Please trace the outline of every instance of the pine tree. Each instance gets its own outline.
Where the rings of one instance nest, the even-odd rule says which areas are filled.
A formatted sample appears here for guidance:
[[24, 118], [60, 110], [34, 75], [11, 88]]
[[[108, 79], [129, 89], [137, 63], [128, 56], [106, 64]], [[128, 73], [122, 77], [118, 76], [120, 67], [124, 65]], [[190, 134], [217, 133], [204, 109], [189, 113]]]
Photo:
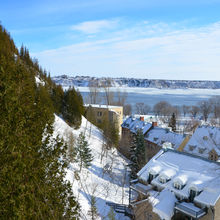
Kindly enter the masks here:
[[91, 218], [91, 220], [94, 220], [99, 216], [98, 213], [96, 206], [96, 200], [95, 196], [91, 196], [91, 207], [89, 211], [88, 210], [88, 214]]
[[137, 172], [145, 165], [146, 161], [146, 150], [144, 142], [144, 136], [142, 131], [138, 129], [137, 134], [133, 134], [132, 140], [130, 148], [130, 157], [131, 165], [130, 163], [131, 173], [131, 178], [134, 179], [137, 177]]
[[111, 208], [108, 214], [108, 219], [111, 220], [115, 220], [116, 218], [115, 212], [114, 211], [112, 207]]
[[63, 104], [62, 113], [64, 118], [69, 124], [74, 126], [75, 128], [79, 128], [79, 127], [81, 123], [81, 116], [84, 112], [83, 101], [82, 97], [79, 92], [75, 91], [75, 89], [74, 88], [70, 88], [64, 93]]
[[69, 183], [65, 182], [65, 171], [67, 167], [66, 152], [66, 146], [57, 138], [53, 138], [53, 126], [54, 118], [52, 104], [47, 86], [36, 86], [35, 79], [37, 65], [33, 63], [29, 55], [28, 51], [23, 48], [21, 57], [13, 42], [8, 34], [0, 24], [0, 115], [1, 119], [0, 128], [0, 171], [1, 175], [0, 188], [0, 215], [2, 219], [64, 219], [62, 218], [72, 219], [78, 217], [79, 206], [72, 193]]
[[176, 118], [175, 113], [173, 113], [170, 119], [169, 123], [169, 127], [171, 127], [173, 132], [177, 131], [176, 130]]
[[137, 149], [137, 141], [136, 134], [133, 134], [130, 148], [130, 162], [131, 160], [130, 167], [131, 171], [130, 176], [132, 179], [136, 179], [137, 177], [138, 168], [137, 155], [136, 153]]
[[78, 138], [77, 137], [77, 142], [76, 147], [77, 157], [80, 167], [80, 172], [82, 168], [82, 167], [87, 168], [91, 166], [91, 163], [93, 159], [93, 157], [91, 153], [91, 149], [89, 147], [88, 143], [85, 138], [85, 135], [81, 132]]

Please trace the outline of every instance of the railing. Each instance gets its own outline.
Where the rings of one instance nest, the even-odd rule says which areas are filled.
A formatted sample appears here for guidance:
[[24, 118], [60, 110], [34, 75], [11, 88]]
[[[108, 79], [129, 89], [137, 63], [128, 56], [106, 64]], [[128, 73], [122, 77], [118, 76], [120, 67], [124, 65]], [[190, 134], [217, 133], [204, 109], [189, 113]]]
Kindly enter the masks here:
[[125, 216], [132, 217], [134, 216], [133, 212], [134, 211], [127, 206], [129, 205], [124, 205], [110, 202], [106, 202], [107, 205], [113, 208], [115, 212], [124, 214]]
[[175, 205], [175, 209], [180, 211], [191, 216], [191, 217], [198, 218], [199, 218], [206, 214], [206, 208], [201, 209], [197, 211], [194, 210], [189, 207], [185, 206], [179, 202], [176, 202]]

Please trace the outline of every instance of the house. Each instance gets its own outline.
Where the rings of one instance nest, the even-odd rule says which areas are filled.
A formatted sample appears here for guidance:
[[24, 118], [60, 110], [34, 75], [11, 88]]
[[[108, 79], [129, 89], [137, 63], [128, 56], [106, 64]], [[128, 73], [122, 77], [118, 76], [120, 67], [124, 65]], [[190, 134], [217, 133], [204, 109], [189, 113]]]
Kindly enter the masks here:
[[161, 128], [157, 126], [157, 122], [148, 123], [144, 121], [144, 117], [140, 115], [140, 118], [135, 118], [131, 116], [130, 116], [123, 122], [121, 126], [122, 128], [122, 134], [120, 150], [125, 156], [129, 157], [130, 144], [132, 139], [132, 136], [137, 133], [138, 130], [141, 130], [143, 133], [145, 141], [147, 160], [151, 159], [162, 147], [164, 143], [169, 143], [171, 148], [172, 148], [176, 149], [183, 141], [184, 140], [184, 136], [180, 134], [175, 133], [166, 128]]
[[145, 135], [145, 142], [147, 150], [148, 158], [148, 160], [152, 158], [162, 147], [165, 143], [170, 145], [168, 147], [176, 150], [183, 141], [184, 140], [184, 136], [182, 134], [178, 134], [169, 130], [168, 128], [162, 128], [155, 126], [155, 123], [150, 130]]
[[112, 122], [116, 125], [119, 131], [120, 136], [121, 134], [121, 125], [123, 122], [123, 107], [121, 106], [102, 105], [95, 104], [87, 104], [83, 106], [86, 108], [86, 114], [88, 118], [91, 114], [94, 119], [95, 119], [95, 123], [98, 125], [102, 124], [105, 120]]
[[144, 135], [152, 128], [152, 124], [144, 121], [144, 117], [142, 116], [141, 116], [138, 118], [136, 118], [131, 116], [127, 118], [126, 118], [122, 124], [121, 125], [122, 129], [122, 133], [119, 150], [127, 157], [129, 157], [130, 145], [131, 142], [134, 134], [137, 134], [137, 131], [140, 130], [143, 132], [143, 136]]
[[186, 219], [194, 219], [209, 220], [211, 219], [220, 220], [220, 163], [186, 153], [168, 149], [162, 149], [137, 173], [138, 179], [131, 182], [130, 193], [130, 204], [133, 208], [136, 219], [140, 220], [153, 219], [163, 219], [168, 220], [173, 219], [177, 220]]
[[185, 146], [182, 151], [186, 152], [203, 157], [212, 160], [216, 161], [220, 160], [220, 128], [216, 127], [206, 126], [199, 126], [192, 135], [188, 142]]

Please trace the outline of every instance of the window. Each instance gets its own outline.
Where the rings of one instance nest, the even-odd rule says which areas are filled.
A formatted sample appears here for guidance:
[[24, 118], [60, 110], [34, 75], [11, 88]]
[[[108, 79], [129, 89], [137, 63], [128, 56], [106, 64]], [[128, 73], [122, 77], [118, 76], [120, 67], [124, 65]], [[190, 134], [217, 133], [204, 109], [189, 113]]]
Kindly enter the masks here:
[[103, 122], [99, 119], [98, 118], [97, 123], [101, 124], [99, 123], [101, 123]]
[[207, 136], [203, 136], [203, 140], [207, 141], [208, 139], [208, 137]]
[[154, 175], [153, 175], [149, 173], [148, 181], [149, 185], [154, 178]]
[[203, 153], [205, 150], [205, 148], [199, 148], [199, 153], [202, 154], [203, 154]]
[[197, 191], [193, 190], [195, 189], [190, 189], [190, 193], [189, 198], [190, 202], [193, 202], [194, 199], [197, 194]]
[[159, 182], [163, 184], [169, 181], [170, 180], [163, 178], [165, 177], [159, 177]]
[[97, 116], [102, 116], [102, 112], [98, 111], [97, 114]]
[[194, 145], [189, 145], [189, 150], [192, 151], [194, 150], [196, 146]]
[[182, 185], [177, 182], [174, 182], [173, 186], [175, 186], [173, 187], [179, 190], [180, 190], [184, 187]]

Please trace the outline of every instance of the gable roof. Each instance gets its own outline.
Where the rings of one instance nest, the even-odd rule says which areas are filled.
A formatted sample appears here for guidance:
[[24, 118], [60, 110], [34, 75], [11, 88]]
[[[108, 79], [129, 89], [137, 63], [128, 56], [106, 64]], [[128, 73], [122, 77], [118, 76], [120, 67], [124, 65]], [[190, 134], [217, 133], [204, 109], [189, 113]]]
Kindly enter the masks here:
[[207, 158], [209, 157], [209, 152], [213, 150], [214, 149], [220, 158], [220, 128], [216, 127], [206, 126], [199, 126], [195, 131], [190, 139], [182, 151], [187, 152], [197, 155]]
[[140, 118], [136, 118], [131, 116], [129, 117], [123, 122], [121, 126], [123, 127], [121, 128], [126, 128], [130, 130], [131, 132], [136, 134], [138, 130], [142, 130], [143, 134], [145, 134], [152, 126], [152, 124], [150, 123], [148, 123], [144, 121], [140, 120]]
[[183, 135], [172, 132], [168, 129], [156, 127], [153, 127], [145, 136], [145, 138], [146, 140], [156, 144], [162, 147], [163, 143], [167, 142], [171, 143], [173, 148], [176, 149], [177, 149], [182, 142], [183, 142], [184, 138], [184, 136]]
[[[172, 150], [165, 150], [163, 149], [156, 154], [138, 173], [139, 179], [146, 181], [148, 180], [149, 171], [154, 167], [161, 167], [157, 177], [150, 183], [163, 189], [168, 189], [178, 195], [184, 198], [188, 198], [190, 189], [192, 187], [196, 188], [201, 193], [195, 197], [195, 201], [202, 204], [209, 206], [214, 206], [220, 197], [220, 164], [216, 162], [212, 162], [205, 159], [201, 158], [188, 154], [179, 152]], [[160, 174], [167, 170], [172, 170], [176, 174], [171, 176], [170, 181], [161, 184], [159, 180]], [[185, 185], [181, 190], [174, 188], [174, 183], [178, 177], [184, 176], [186, 180]]]

